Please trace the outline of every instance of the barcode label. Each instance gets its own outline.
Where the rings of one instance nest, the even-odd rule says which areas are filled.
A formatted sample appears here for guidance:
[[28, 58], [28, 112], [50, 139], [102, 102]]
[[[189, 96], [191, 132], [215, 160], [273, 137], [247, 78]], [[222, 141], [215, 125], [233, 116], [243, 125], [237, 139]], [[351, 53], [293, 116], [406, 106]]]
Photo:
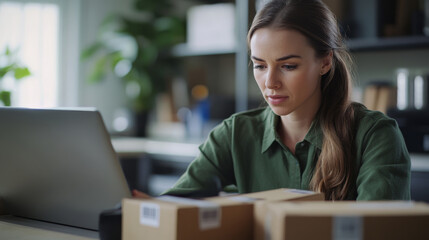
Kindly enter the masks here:
[[144, 202], [146, 203], [141, 203], [140, 208], [140, 224], [155, 227], [159, 227], [160, 219], [160, 207], [158, 204], [152, 203], [148, 203]]
[[221, 213], [220, 207], [200, 207], [199, 212], [199, 225], [201, 230], [216, 228], [220, 227]]
[[332, 224], [333, 228], [332, 230], [333, 236], [332, 240], [362, 240], [363, 238], [363, 222], [361, 217], [359, 216], [337, 216], [333, 218], [333, 222]]

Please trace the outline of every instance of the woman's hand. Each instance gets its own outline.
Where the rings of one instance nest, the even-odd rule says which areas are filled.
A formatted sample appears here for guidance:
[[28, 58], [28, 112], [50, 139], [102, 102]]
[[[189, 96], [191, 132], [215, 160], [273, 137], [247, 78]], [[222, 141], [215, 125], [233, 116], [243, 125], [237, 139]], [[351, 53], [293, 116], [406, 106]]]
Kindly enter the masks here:
[[141, 198], [145, 199], [152, 198], [147, 194], [142, 192], [134, 189], [133, 191], [132, 189], [132, 196], [135, 198]]

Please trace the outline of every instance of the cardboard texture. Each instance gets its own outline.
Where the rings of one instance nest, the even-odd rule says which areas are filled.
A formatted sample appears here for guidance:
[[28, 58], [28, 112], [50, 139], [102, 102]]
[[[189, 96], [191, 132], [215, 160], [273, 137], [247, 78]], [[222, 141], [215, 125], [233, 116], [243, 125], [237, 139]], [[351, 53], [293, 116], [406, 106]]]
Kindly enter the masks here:
[[424, 203], [393, 201], [388, 202], [376, 201], [368, 202], [284, 202], [270, 203], [265, 206], [267, 210], [265, 217], [265, 236], [257, 239], [271, 240], [296, 239], [306, 240], [307, 239], [330, 240], [348, 239], [355, 240], [374, 240], [387, 239], [391, 240], [410, 239], [416, 240], [425, 239], [429, 236], [429, 205]]
[[[196, 200], [166, 196], [158, 198], [148, 199], [123, 199], [122, 239], [127, 240], [142, 239], [149, 240], [153, 239], [174, 240], [187, 240], [191, 239], [218, 240], [246, 240], [253, 239], [254, 213], [254, 204], [259, 202], [272, 201], [308, 200], [312, 199], [323, 200], [323, 194], [306, 191], [287, 189], [278, 189], [268, 191], [246, 194], [207, 198], [203, 200]], [[204, 216], [208, 217], [209, 221], [204, 224]]]
[[[254, 234], [254, 239], [261, 239], [261, 240], [265, 239], [265, 227], [266, 221], [265, 221], [267, 209], [267, 204], [274, 202], [283, 201], [324, 201], [324, 194], [308, 191], [289, 189], [277, 189], [279, 190], [274, 190], [266, 193], [266, 201], [261, 201], [255, 202], [254, 207], [254, 230], [253, 228]], [[285, 196], [281, 197], [284, 193], [282, 194], [282, 190], [286, 192], [288, 198], [285, 198]], [[256, 197], [253, 192], [252, 194], [247, 194], [247, 196]]]

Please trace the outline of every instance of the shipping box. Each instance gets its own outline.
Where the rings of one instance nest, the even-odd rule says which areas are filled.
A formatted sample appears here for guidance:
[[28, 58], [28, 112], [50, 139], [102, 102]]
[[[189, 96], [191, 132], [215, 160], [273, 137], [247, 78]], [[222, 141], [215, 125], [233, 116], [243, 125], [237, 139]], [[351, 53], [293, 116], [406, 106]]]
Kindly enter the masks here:
[[249, 240], [253, 239], [254, 212], [254, 203], [265, 201], [280, 201], [303, 200], [323, 200], [323, 194], [313, 192], [290, 189], [278, 189], [268, 191], [246, 194], [207, 198], [203, 200], [199, 200], [166, 196], [149, 199], [123, 199], [122, 240], [129, 240], [141, 239], [150, 240], [188, 240], [192, 239], [215, 240], [242, 240]]
[[298, 239], [303, 240], [311, 239], [326, 240], [348, 239], [353, 240], [396, 240], [411, 239], [416, 240], [425, 239], [429, 239], [429, 205], [424, 203], [418, 203], [407, 201], [371, 201], [367, 202], [290, 202], [270, 203], [266, 205], [267, 209], [265, 227], [265, 235], [263, 239], [268, 240]]

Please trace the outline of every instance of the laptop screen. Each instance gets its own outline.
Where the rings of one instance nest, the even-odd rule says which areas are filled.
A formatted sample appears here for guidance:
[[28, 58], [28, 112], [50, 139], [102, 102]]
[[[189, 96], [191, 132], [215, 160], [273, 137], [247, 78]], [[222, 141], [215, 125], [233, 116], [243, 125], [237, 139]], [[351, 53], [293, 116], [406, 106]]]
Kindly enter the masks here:
[[91, 229], [98, 229], [98, 215], [104, 210], [114, 208], [125, 197], [129, 197], [130, 193], [118, 159], [112, 146], [110, 138], [99, 112], [94, 109], [36, 109], [1, 107], [0, 112], [0, 196], [8, 213], [18, 216]]

